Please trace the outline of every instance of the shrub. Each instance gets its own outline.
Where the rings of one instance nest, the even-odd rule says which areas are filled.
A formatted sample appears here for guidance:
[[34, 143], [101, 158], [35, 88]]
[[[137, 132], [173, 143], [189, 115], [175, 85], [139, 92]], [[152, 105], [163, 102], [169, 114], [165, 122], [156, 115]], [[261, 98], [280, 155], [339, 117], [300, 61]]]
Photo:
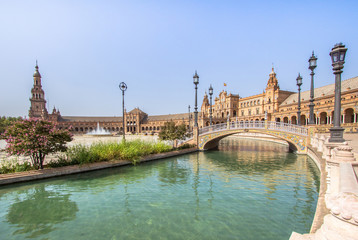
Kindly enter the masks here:
[[21, 155], [30, 156], [34, 169], [43, 168], [43, 163], [46, 156], [50, 153], [61, 152], [67, 150], [66, 143], [72, 140], [72, 136], [68, 130], [58, 130], [52, 122], [35, 119], [30, 119], [28, 120], [19, 121], [7, 128], [7, 129], [2, 135], [7, 143], [5, 150], [9, 155]]
[[83, 164], [91, 163], [96, 162], [116, 160], [128, 160], [135, 164], [139, 161], [141, 157], [151, 154], [153, 154], [171, 151], [172, 147], [162, 142], [154, 143], [146, 142], [139, 140], [133, 141], [123, 141], [119, 143], [96, 143], [90, 146], [78, 145], [69, 148], [64, 154], [60, 155], [56, 161], [51, 161], [47, 166], [54, 167], [58, 167], [70, 165]]

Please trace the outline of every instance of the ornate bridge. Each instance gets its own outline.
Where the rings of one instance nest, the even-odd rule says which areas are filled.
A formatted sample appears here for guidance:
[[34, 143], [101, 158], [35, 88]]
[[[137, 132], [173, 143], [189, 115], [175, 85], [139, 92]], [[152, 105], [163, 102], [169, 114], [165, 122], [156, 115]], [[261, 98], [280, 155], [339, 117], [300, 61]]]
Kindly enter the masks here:
[[202, 128], [198, 130], [194, 131], [193, 138], [191, 141], [197, 143], [199, 150], [205, 150], [213, 148], [217, 146], [219, 141], [223, 138], [232, 134], [249, 132], [252, 133], [261, 133], [273, 136], [279, 138], [289, 143], [290, 149], [296, 151], [301, 154], [306, 153], [307, 149], [308, 139], [308, 128], [300, 126], [284, 123], [278, 122], [258, 121], [253, 122], [233, 122], [214, 125]]

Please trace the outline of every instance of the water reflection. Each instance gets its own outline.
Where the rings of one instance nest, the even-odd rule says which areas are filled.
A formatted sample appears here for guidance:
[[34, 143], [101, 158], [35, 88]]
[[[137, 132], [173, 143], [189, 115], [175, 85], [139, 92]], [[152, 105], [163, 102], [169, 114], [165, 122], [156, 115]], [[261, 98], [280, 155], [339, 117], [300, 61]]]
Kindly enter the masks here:
[[13, 235], [20, 234], [24, 234], [28, 238], [35, 238], [44, 234], [46, 234], [54, 230], [56, 224], [75, 219], [78, 208], [76, 203], [70, 200], [70, 195], [64, 195], [60, 193], [52, 191], [46, 189], [44, 185], [39, 186], [29, 190], [22, 194], [21, 198], [18, 198], [10, 207], [6, 216], [7, 221], [12, 224], [16, 225], [17, 230], [13, 232]]
[[176, 160], [167, 163], [165, 168], [161, 168], [157, 171], [159, 171], [158, 178], [164, 185], [169, 184], [185, 184], [187, 183], [190, 172], [187, 166], [181, 164]]
[[9, 239], [15, 238], [58, 239], [216, 239], [233, 239], [240, 235], [244, 239], [288, 239], [292, 231], [308, 232], [313, 217], [319, 184], [319, 171], [308, 157], [288, 153], [287, 146], [252, 140], [233, 140], [229, 138], [221, 141], [218, 151], [200, 152], [134, 166], [106, 170], [19, 185], [0, 189], [0, 225], [0, 238]]

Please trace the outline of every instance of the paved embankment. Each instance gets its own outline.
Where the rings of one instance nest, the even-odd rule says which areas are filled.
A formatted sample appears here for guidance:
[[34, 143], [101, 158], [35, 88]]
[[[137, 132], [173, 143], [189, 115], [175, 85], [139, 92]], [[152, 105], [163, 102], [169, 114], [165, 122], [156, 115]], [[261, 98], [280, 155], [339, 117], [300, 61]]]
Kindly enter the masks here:
[[[0, 174], [0, 185], [10, 184], [48, 178], [66, 175], [97, 170], [114, 167], [116, 167], [133, 164], [129, 161], [124, 161], [123, 160], [119, 161], [100, 162], [89, 164], [78, 165], [61, 167], [57, 168], [51, 168], [39, 170], [35, 170], [23, 172], [7, 174]], [[142, 158], [139, 162], [145, 162], [162, 159], [194, 152], [198, 150], [195, 148], [189, 148], [191, 149], [186, 149], [175, 151], [157, 154], [153, 154]]]

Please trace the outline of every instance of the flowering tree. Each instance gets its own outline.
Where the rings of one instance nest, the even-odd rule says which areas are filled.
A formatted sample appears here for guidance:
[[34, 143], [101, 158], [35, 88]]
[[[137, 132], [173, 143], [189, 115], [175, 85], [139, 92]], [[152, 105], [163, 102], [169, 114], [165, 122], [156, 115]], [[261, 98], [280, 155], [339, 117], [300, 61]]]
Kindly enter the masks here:
[[53, 122], [35, 119], [30, 119], [17, 122], [13, 125], [7, 128], [7, 130], [1, 135], [7, 143], [5, 150], [9, 155], [21, 155], [30, 156], [33, 165], [36, 169], [43, 168], [43, 163], [46, 156], [51, 153], [67, 151], [66, 143], [72, 140], [72, 134], [67, 130], [58, 130]]

